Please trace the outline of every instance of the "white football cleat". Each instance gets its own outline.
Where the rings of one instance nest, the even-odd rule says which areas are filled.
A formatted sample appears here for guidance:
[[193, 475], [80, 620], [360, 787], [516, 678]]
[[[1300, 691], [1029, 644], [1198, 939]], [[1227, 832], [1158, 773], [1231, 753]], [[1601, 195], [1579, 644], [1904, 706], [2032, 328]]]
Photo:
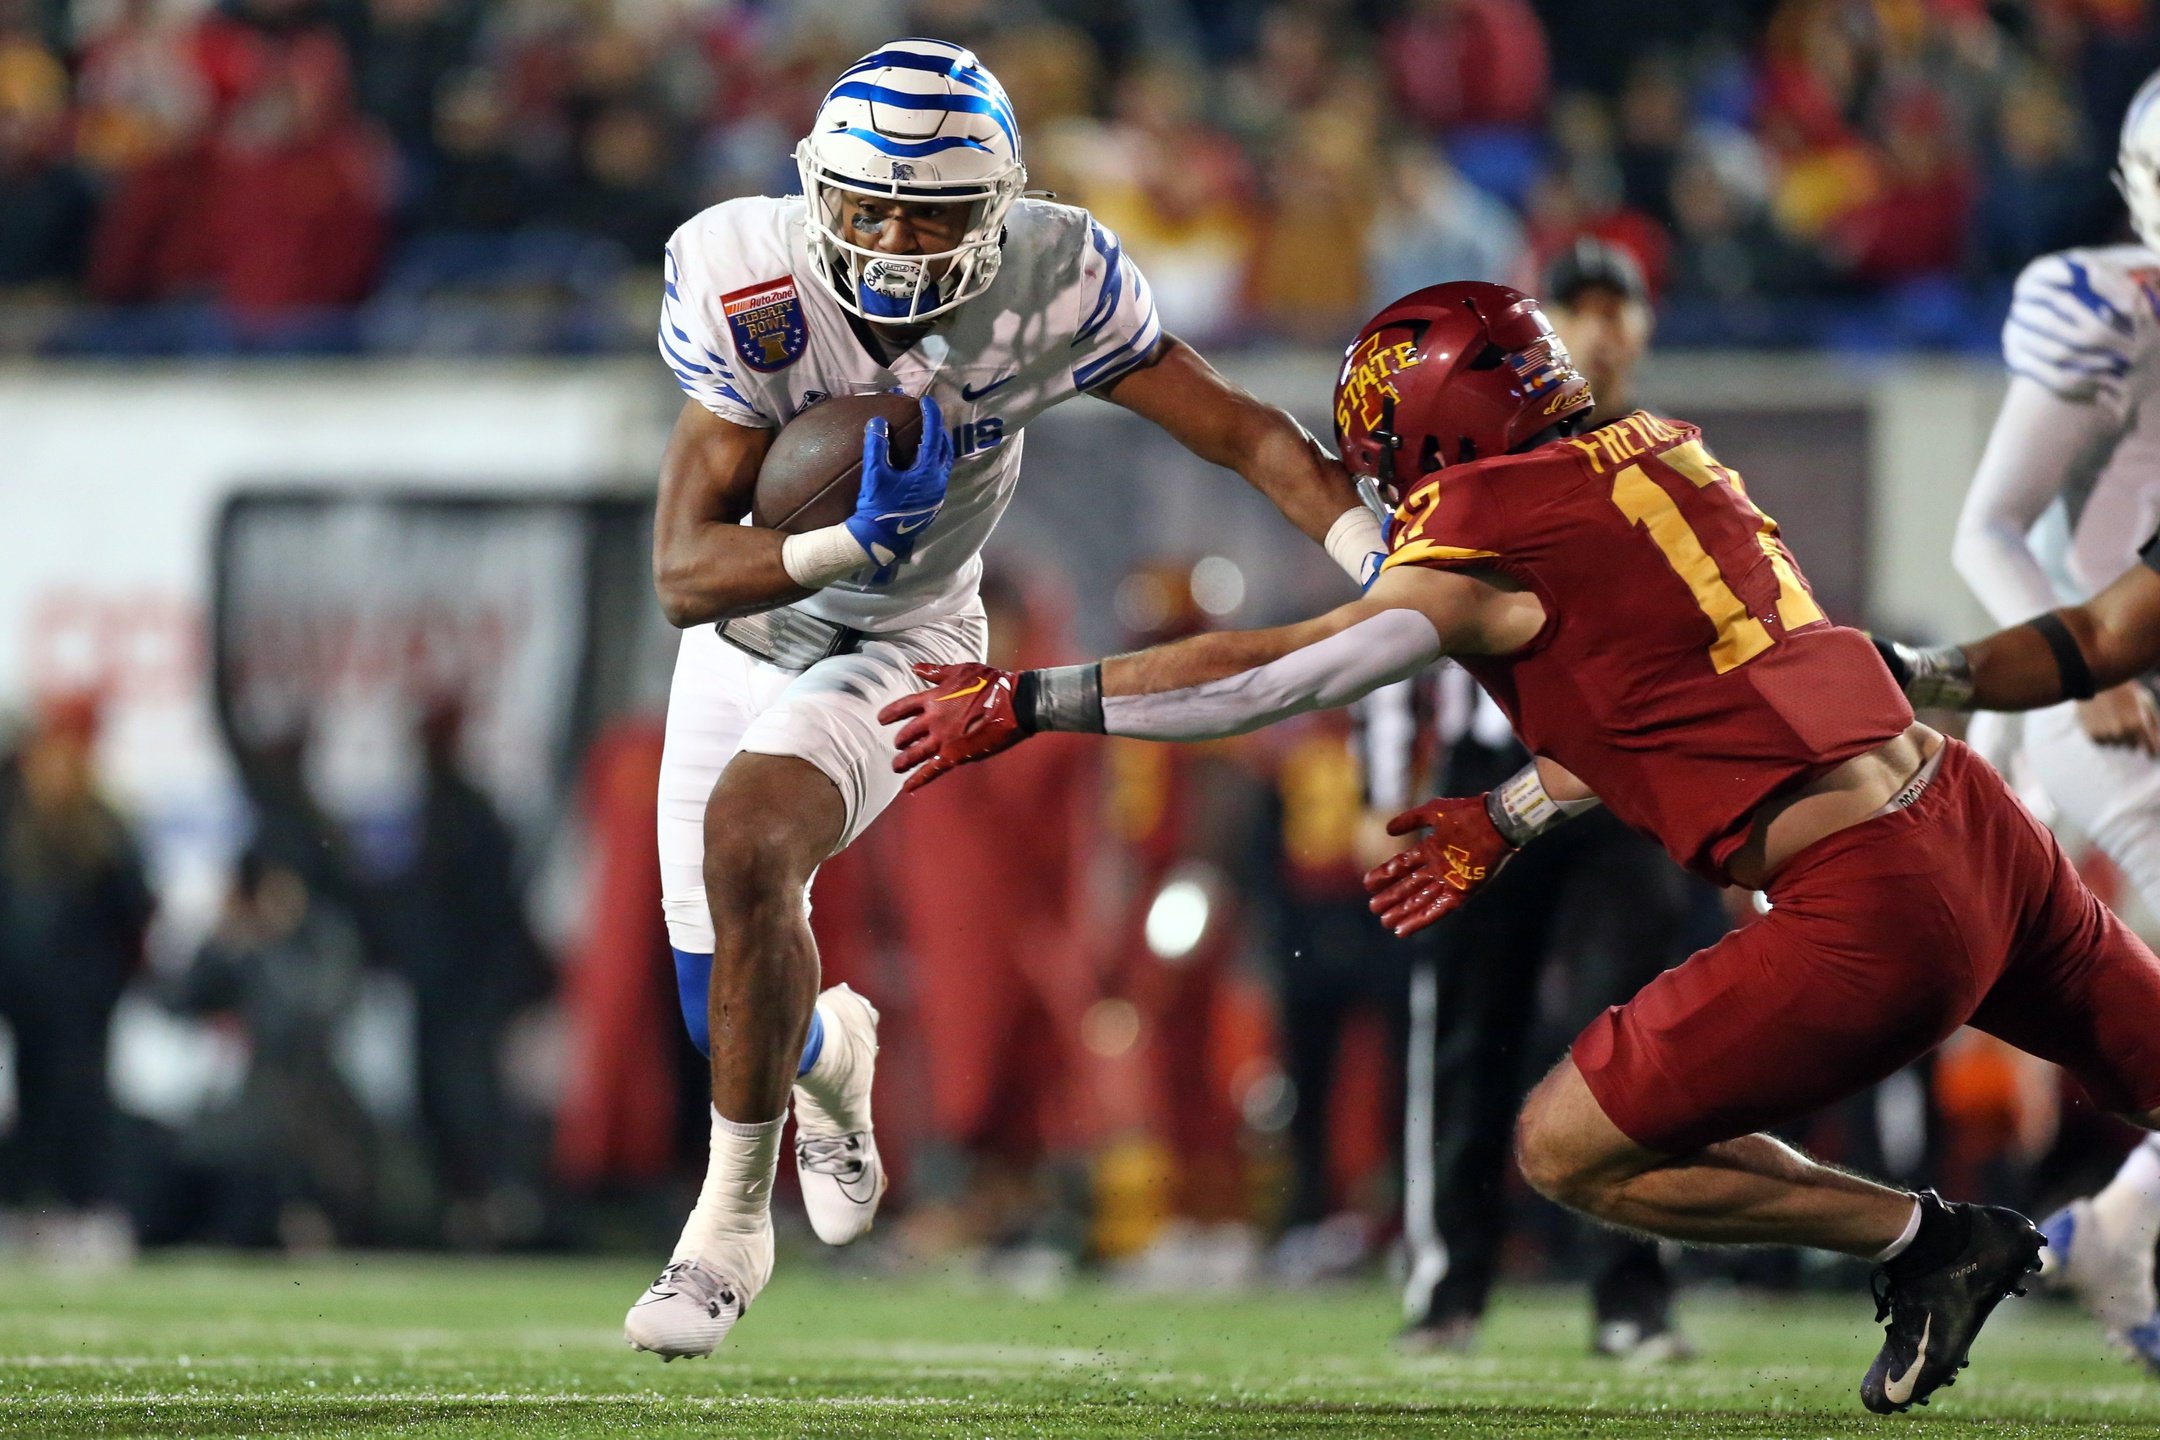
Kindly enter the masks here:
[[663, 1361], [709, 1356], [726, 1337], [770, 1277], [775, 1249], [769, 1223], [758, 1237], [735, 1244], [724, 1244], [716, 1256], [672, 1261], [627, 1313], [624, 1334], [631, 1347], [661, 1355]]
[[2100, 1210], [2087, 1199], [2075, 1200], [2043, 1222], [2040, 1228], [2048, 1243], [2043, 1253], [2043, 1284], [2071, 1292], [2108, 1332], [2112, 1340], [2151, 1368], [2160, 1369], [2160, 1297], [2156, 1293], [2152, 1237], [2133, 1224], [2108, 1225]]
[[877, 1048], [878, 1011], [844, 983], [825, 990], [816, 1003], [824, 1028], [823, 1045], [815, 1065], [793, 1087], [797, 1173], [812, 1228], [823, 1242], [836, 1246], [851, 1243], [870, 1229], [888, 1182], [873, 1136], [871, 1098]]

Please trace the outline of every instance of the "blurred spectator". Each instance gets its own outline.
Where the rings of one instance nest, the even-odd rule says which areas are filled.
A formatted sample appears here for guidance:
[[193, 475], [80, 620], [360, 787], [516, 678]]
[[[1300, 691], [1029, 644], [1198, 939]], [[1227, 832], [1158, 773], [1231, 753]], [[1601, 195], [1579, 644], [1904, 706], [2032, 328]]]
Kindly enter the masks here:
[[1901, 95], [1890, 107], [1879, 184], [1868, 197], [1847, 209], [1833, 225], [1833, 248], [1850, 273], [1865, 283], [1886, 283], [1954, 271], [1964, 259], [1973, 188], [1970, 176], [1953, 143], [1943, 105], [1930, 93], [1914, 91]]
[[1619, 102], [1619, 138], [1616, 156], [1623, 204], [1667, 226], [1671, 223], [1670, 199], [1671, 175], [1689, 128], [1689, 103], [1683, 74], [1670, 56], [1658, 54], [1647, 57], [1634, 71]]
[[1206, 119], [1207, 76], [1191, 64], [1163, 59], [1139, 65], [1116, 85], [1114, 118], [1108, 126], [1083, 125], [1053, 132], [1050, 150], [1052, 168], [1071, 174], [1085, 203], [1143, 262], [1166, 329], [1199, 341], [1232, 332], [1244, 321], [1239, 294], [1259, 224], [1250, 168], [1235, 142]]
[[509, 110], [499, 87], [487, 73], [474, 71], [447, 81], [432, 133], [436, 156], [403, 219], [409, 235], [493, 236], [506, 234], [531, 217], [540, 206], [537, 181], [512, 147]]
[[302, 875], [252, 848], [242, 854], [216, 928], [185, 970], [162, 988], [162, 1000], [175, 1013], [230, 1020], [247, 1043], [247, 1070], [237, 1090], [191, 1123], [181, 1137], [183, 1159], [213, 1176], [208, 1238], [224, 1243], [312, 1248], [367, 1240], [374, 1219], [377, 1158], [372, 1121], [340, 1070], [336, 1055], [340, 1034], [358, 999], [362, 969], [361, 942], [348, 921], [314, 895]]
[[350, 6], [340, 18], [351, 65], [357, 110], [381, 123], [402, 156], [413, 163], [424, 163], [431, 153], [435, 132], [435, 110], [444, 85], [469, 56], [477, 10], [458, 0], [364, 0]]
[[2008, 87], [1996, 123], [1996, 144], [1980, 209], [1980, 245], [1990, 268], [2000, 273], [2015, 270], [2031, 257], [2081, 242], [2091, 231], [2095, 203], [2112, 205], [2114, 199], [2080, 129], [2077, 111], [2058, 87], [2040, 74], [2026, 73]]
[[494, 804], [462, 768], [466, 713], [457, 701], [438, 702], [425, 716], [422, 730], [424, 777], [417, 852], [402, 885], [403, 923], [397, 952], [414, 997], [420, 1118], [445, 1210], [446, 1235], [456, 1245], [489, 1244], [512, 1238], [526, 1208], [515, 1171], [516, 1148], [501, 1075], [504, 1033], [515, 1013], [547, 993], [552, 973], [530, 930], [514, 868], [515, 842]]
[[1434, 146], [1413, 141], [1396, 143], [1388, 150], [1379, 211], [1367, 235], [1368, 307], [1374, 307], [1424, 286], [1460, 278], [1505, 283], [1515, 279], [1523, 262], [1524, 240], [1520, 226], [1506, 206], [1472, 186]]
[[1219, 109], [1233, 129], [1260, 154], [1289, 139], [1305, 115], [1342, 98], [1351, 87], [1343, 70], [1355, 51], [1355, 35], [1336, 25], [1319, 6], [1280, 0], [1263, 10], [1255, 51], [1226, 76]]
[[10, 290], [67, 280], [79, 273], [91, 214], [91, 195], [83, 176], [67, 157], [67, 75], [62, 65], [27, 29], [28, 9], [22, 0], [0, 2], [0, 297]]
[[636, 264], [658, 268], [668, 238], [683, 219], [686, 205], [673, 186], [668, 137], [659, 116], [644, 106], [615, 103], [597, 113], [581, 135], [572, 180], [557, 201], [553, 218], [573, 232], [611, 241], [621, 246]]
[[209, 78], [198, 64], [192, 37], [158, 0], [122, 0], [116, 17], [86, 43], [78, 78], [77, 153], [87, 168], [110, 181], [136, 167], [199, 141], [212, 105]]
[[[1339, 1081], [1360, 1056], [1348, 1054], [1353, 1037], [1379, 1040], [1367, 1049], [1392, 1058], [1404, 1050], [1410, 950], [1374, 924], [1367, 903], [1360, 852], [1361, 786], [1348, 712], [1336, 710], [1304, 718], [1267, 737], [1274, 754], [1276, 867], [1268, 892], [1278, 931], [1275, 946], [1279, 1031], [1284, 1073], [1295, 1098], [1288, 1125], [1292, 1182], [1276, 1254], [1278, 1275], [1292, 1284], [1341, 1275], [1362, 1262], [1395, 1197], [1393, 1184], [1346, 1192], [1339, 1184], [1351, 1135], [1335, 1102]], [[1391, 1182], [1402, 1115], [1392, 1062], [1375, 1067], [1386, 1077], [1386, 1100], [1361, 1118], [1377, 1128], [1380, 1169]], [[1360, 1036], [1359, 1019], [1377, 1021], [1378, 1037]]]
[[1248, 290], [1254, 308], [1272, 332], [1310, 343], [1338, 346], [1359, 321], [1368, 289], [1363, 263], [1380, 178], [1375, 127], [1362, 107], [1344, 103], [1316, 113], [1288, 144], [1269, 173], [1271, 213], [1253, 258]]
[[97, 702], [78, 695], [47, 702], [10, 761], [0, 762], [0, 1014], [12, 1036], [17, 1119], [0, 1172], [0, 1190], [9, 1202], [82, 1213], [98, 1211], [113, 1201], [115, 1113], [107, 1079], [108, 1034], [112, 1015], [127, 980], [139, 967], [153, 902], [137, 846], [124, 821], [99, 791], [94, 755], [99, 719]]
[[1771, 221], [1761, 205], [1727, 182], [1715, 157], [1699, 149], [1683, 158], [1672, 174], [1672, 201], [1676, 238], [1667, 291], [1673, 299], [1738, 304], [1767, 295], [1806, 294], [1820, 287], [1823, 266], [1813, 253], [1788, 238]]
[[[897, 808], [879, 849], [923, 1033], [937, 1038], [922, 1053], [929, 1079], [929, 1142], [914, 1163], [912, 1235], [947, 1243], [1035, 1250], [1049, 1263], [1077, 1261], [1085, 1244], [1086, 1146], [1095, 1137], [1081, 1022], [1097, 991], [1084, 943], [1082, 879], [1098, 821], [1094, 746], [1051, 743], [1024, 765], [954, 773], [959, 787], [933, 786]], [[1049, 664], [1065, 657], [1054, 604], [995, 569], [986, 574], [982, 593], [989, 619], [991, 663], [1009, 667]], [[1024, 813], [1024, 826], [998, 822]]]
[[[1235, 965], [1246, 922], [1236, 898], [1257, 888], [1266, 863], [1266, 787], [1239, 742], [1175, 747], [1114, 738], [1102, 751], [1106, 800], [1106, 876], [1094, 906], [1102, 921], [1110, 1002], [1092, 1009], [1083, 1039], [1100, 1058], [1131, 1063], [1145, 1091], [1140, 1120], [1152, 1158], [1153, 1224], [1136, 1228], [1143, 1247], [1120, 1261], [1124, 1277], [1146, 1288], [1218, 1287], [1250, 1281], [1260, 1263], [1241, 1113], [1258, 1076], [1246, 1060], [1272, 1069], [1266, 1022], [1271, 1006]], [[1143, 646], [1194, 633], [1212, 622], [1193, 594], [1190, 563], [1154, 562], [1137, 567], [1119, 586], [1115, 603], [1133, 646]], [[1117, 1228], [1116, 1206], [1105, 1205], [1098, 1231]]]
[[211, 300], [247, 320], [359, 301], [373, 278], [384, 235], [389, 175], [375, 136], [352, 114], [346, 62], [334, 34], [315, 19], [305, 0], [250, 0], [250, 9], [204, 21], [195, 42], [213, 96], [214, 131], [206, 143], [142, 165], [126, 176], [102, 220], [92, 259], [91, 288], [98, 298], [113, 302]]
[[1413, 0], [1407, 15], [1388, 29], [1384, 51], [1389, 78], [1413, 121], [1430, 130], [1442, 131], [1465, 126], [1529, 127], [1541, 121], [1549, 77], [1549, 62], [1543, 24], [1526, 0]]

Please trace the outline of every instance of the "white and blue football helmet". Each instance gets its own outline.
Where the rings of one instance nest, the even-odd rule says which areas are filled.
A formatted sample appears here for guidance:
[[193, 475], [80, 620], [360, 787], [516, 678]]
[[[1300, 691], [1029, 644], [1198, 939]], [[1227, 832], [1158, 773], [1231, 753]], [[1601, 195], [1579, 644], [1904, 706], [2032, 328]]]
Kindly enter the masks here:
[[[795, 149], [807, 208], [807, 237], [820, 270], [842, 307], [874, 324], [911, 325], [931, 319], [982, 293], [998, 274], [1004, 218], [1026, 183], [1012, 104], [997, 79], [962, 47], [938, 40], [906, 39], [890, 43], [846, 69], [821, 104], [811, 131]], [[961, 242], [951, 250], [917, 256], [890, 256], [851, 242], [839, 231], [847, 194], [932, 203], [971, 202], [972, 208]]]
[[2148, 249], [2160, 251], [2160, 71], [2145, 80], [2126, 112], [2120, 134], [2118, 163], [2113, 177], [2127, 204], [2134, 232]]

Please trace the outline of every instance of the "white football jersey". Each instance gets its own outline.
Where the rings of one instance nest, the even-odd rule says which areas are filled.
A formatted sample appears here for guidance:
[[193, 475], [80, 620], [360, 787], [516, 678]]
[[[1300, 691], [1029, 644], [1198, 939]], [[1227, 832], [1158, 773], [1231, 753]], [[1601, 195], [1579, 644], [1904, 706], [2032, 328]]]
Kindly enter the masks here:
[[2061, 511], [2044, 517], [2032, 536], [2032, 549], [2067, 604], [2087, 600], [2137, 562], [2137, 549], [2160, 525], [2160, 257], [2138, 244], [2066, 250], [2034, 260], [2019, 277], [2002, 337], [2007, 369], [2041, 385], [2061, 398], [2094, 407], [2093, 440], [2074, 473], [2062, 478]]
[[959, 613], [974, 597], [981, 571], [980, 551], [1011, 498], [1021, 464], [1023, 426], [1054, 403], [1110, 385], [1148, 358], [1162, 332], [1148, 286], [1113, 234], [1078, 208], [1030, 199], [1017, 201], [1008, 215], [1001, 268], [988, 290], [960, 306], [888, 365], [870, 353], [814, 268], [804, 239], [804, 199], [751, 197], [716, 204], [682, 225], [667, 247], [659, 349], [684, 390], [719, 417], [747, 427], [779, 427], [811, 404], [833, 395], [889, 390], [934, 396], [953, 435], [955, 459], [944, 509], [889, 584], [872, 587], [864, 573], [797, 602], [803, 612], [869, 631], [889, 631]]

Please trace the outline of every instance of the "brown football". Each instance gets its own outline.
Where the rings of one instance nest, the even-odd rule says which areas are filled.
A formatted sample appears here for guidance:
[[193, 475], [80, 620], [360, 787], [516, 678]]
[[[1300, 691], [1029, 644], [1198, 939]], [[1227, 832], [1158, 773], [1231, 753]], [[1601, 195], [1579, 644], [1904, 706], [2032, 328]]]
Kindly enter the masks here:
[[920, 439], [921, 411], [918, 399], [891, 393], [835, 396], [806, 408], [780, 429], [762, 462], [754, 490], [752, 520], [755, 525], [794, 534], [838, 524], [854, 513], [859, 493], [865, 426], [870, 419], [882, 416], [887, 420], [890, 458], [901, 467], [912, 462]]

